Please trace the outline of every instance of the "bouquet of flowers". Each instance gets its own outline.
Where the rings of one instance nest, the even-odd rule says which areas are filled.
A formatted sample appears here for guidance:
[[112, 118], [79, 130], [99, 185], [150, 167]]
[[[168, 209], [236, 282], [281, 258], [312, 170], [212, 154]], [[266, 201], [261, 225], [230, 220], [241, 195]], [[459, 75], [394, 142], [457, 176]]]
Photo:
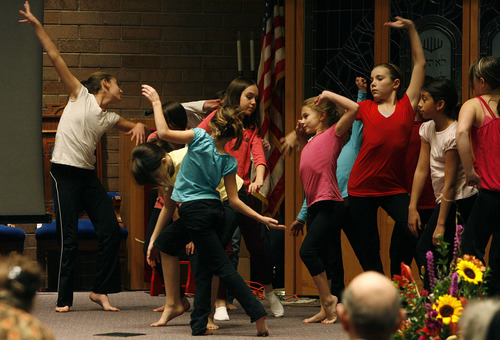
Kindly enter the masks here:
[[394, 275], [393, 282], [400, 288], [403, 304], [407, 312], [407, 319], [398, 331], [394, 334], [393, 339], [405, 339], [426, 340], [445, 339], [457, 333], [457, 323], [468, 300], [484, 296], [484, 280], [487, 270], [481, 261], [472, 256], [466, 255], [459, 257], [459, 249], [463, 227], [458, 224], [455, 239], [451, 263], [449, 263], [448, 250], [449, 245], [441, 240], [437, 248], [440, 255], [439, 260], [435, 261], [432, 251], [427, 252], [427, 274], [429, 282], [430, 291], [424, 290], [420, 292], [413, 278], [411, 268], [403, 263], [401, 265], [401, 275]]

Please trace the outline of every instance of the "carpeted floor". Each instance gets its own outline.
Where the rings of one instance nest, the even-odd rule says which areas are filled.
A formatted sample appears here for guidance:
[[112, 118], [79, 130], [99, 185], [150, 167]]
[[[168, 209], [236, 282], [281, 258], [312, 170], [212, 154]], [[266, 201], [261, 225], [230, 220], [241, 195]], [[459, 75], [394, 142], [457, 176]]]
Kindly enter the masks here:
[[[89, 300], [87, 292], [79, 292], [75, 293], [73, 306], [71, 312], [62, 314], [54, 312], [56, 293], [38, 293], [33, 314], [52, 329], [56, 339], [120, 339], [124, 338], [141, 339], [185, 339], [192, 338], [189, 323], [190, 311], [184, 314], [170, 322], [166, 327], [155, 328], [148, 326], [159, 319], [160, 314], [151, 311], [164, 303], [164, 296], [153, 297], [149, 296], [149, 292], [139, 291], [133, 291], [110, 295], [111, 303], [122, 310], [118, 312], [104, 312], [94, 303]], [[303, 324], [302, 320], [313, 315], [320, 310], [313, 301], [306, 303], [293, 303], [285, 305], [285, 316], [281, 318], [268, 317], [266, 322], [270, 330], [270, 336], [277, 339], [334, 339], [343, 340], [348, 338], [339, 321], [332, 325], [320, 324]], [[209, 339], [245, 339], [255, 338], [256, 330], [255, 325], [250, 323], [248, 318], [239, 305], [239, 310], [229, 312], [231, 320], [216, 322], [220, 327]], [[267, 301], [263, 300], [263, 304], [269, 312]]]

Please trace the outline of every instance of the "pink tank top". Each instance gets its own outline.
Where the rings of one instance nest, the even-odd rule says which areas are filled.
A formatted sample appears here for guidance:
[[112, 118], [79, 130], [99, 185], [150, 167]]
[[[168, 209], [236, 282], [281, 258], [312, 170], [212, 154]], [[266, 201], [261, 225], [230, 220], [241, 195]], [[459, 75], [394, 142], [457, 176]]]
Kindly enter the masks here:
[[[476, 170], [481, 180], [480, 188], [500, 192], [500, 118], [497, 118], [489, 106], [482, 97], [477, 97], [481, 104], [484, 116], [482, 125], [478, 128], [472, 127], [471, 132], [471, 141], [474, 153], [476, 164], [475, 163]], [[486, 109], [489, 114], [484, 110]]]

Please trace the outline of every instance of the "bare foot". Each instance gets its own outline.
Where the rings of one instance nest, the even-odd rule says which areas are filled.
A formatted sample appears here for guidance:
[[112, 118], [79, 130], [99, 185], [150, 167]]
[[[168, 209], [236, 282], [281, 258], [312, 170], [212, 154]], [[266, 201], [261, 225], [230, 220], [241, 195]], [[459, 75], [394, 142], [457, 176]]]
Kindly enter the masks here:
[[207, 330], [218, 330], [219, 328], [220, 327], [216, 325], [211, 317], [209, 317], [208, 320], [207, 326]]
[[302, 321], [305, 323], [317, 323], [322, 321], [326, 318], [326, 314], [324, 309], [322, 305], [320, 312], [309, 318]]
[[156, 322], [151, 324], [151, 327], [159, 327], [164, 326], [171, 320], [183, 314], [185, 310], [183, 306], [181, 305], [175, 305], [170, 307], [165, 305], [164, 308], [161, 318]]
[[266, 316], [263, 316], [256, 321], [257, 331], [257, 336], [269, 336], [269, 330], [267, 327], [265, 322]]
[[188, 299], [184, 296], [185, 297], [181, 298], [181, 302], [184, 308], [184, 311], [188, 311], [190, 309], [191, 305]]
[[69, 312], [70, 310], [70, 306], [58, 307], [56, 305], [55, 311], [61, 313]]
[[108, 296], [105, 294], [99, 294], [92, 292], [91, 292], [89, 296], [90, 299], [94, 302], [100, 305], [106, 311], [120, 311], [118, 308], [111, 306]]
[[332, 295], [332, 298], [325, 302], [324, 309], [324, 310], [326, 314], [326, 318], [320, 322], [327, 324], [334, 324], [337, 319], [337, 315], [336, 308], [338, 300], [338, 298], [337, 297]]
[[[186, 297], [183, 297], [181, 300], [182, 306], [183, 304], [184, 310], [185, 312], [189, 310], [191, 306], [190, 302], [189, 301]], [[158, 307], [153, 309], [154, 312], [163, 312], [165, 307], [165, 305]]]
[[153, 309], [154, 312], [163, 312], [165, 308], [165, 305], [158, 307]]
[[230, 303], [226, 303], [226, 305], [227, 309], [233, 311], [231, 310], [236, 310], [238, 309], [235, 305]]

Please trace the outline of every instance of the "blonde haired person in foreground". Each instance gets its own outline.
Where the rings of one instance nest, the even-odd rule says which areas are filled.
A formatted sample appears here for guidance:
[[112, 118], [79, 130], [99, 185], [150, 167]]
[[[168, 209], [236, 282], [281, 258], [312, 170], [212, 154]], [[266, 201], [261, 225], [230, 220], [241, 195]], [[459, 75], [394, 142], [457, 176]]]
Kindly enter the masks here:
[[405, 311], [401, 306], [401, 301], [399, 292], [392, 282], [388, 278], [377, 272], [369, 271], [359, 275], [351, 282], [342, 295], [342, 304], [338, 304], [337, 309], [338, 314], [345, 330], [349, 335], [350, 339], [379, 340], [390, 339], [392, 334], [398, 329], [401, 323], [406, 317]]
[[11, 254], [13, 255], [0, 257], [0, 339], [25, 339], [36, 340], [41, 339], [46, 340], [53, 339], [52, 333], [49, 329], [30, 313], [32, 308], [35, 295], [39, 288], [42, 275], [42, 271], [40, 267], [36, 262], [17, 254]]

